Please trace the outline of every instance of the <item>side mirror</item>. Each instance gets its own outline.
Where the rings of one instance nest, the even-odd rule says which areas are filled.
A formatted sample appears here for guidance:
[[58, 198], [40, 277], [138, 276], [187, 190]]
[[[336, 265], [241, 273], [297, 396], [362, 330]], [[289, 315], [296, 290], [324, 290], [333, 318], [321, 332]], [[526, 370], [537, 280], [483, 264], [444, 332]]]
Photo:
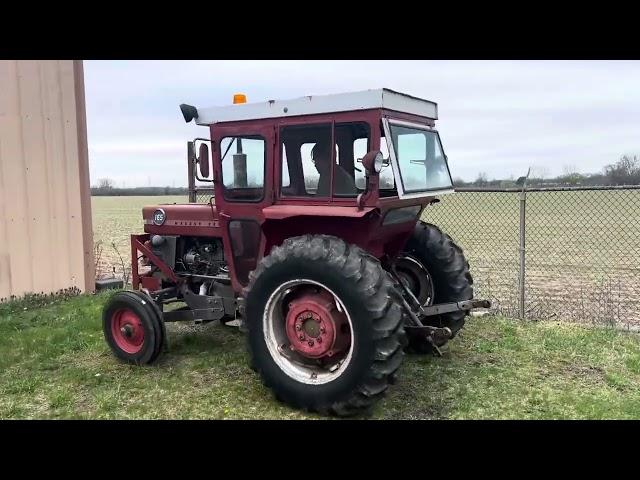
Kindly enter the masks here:
[[377, 174], [381, 171], [383, 164], [384, 159], [382, 153], [378, 150], [372, 150], [365, 155], [362, 160], [362, 163], [366, 170], [367, 175]]
[[199, 169], [201, 176], [205, 179], [209, 177], [209, 151], [207, 143], [201, 143], [199, 147], [199, 152], [198, 159]]

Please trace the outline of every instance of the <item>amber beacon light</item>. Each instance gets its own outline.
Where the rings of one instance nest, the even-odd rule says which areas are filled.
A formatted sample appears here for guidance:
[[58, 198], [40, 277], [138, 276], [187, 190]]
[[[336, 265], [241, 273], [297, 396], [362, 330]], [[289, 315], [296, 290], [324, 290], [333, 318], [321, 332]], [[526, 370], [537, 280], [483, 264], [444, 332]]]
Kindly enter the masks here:
[[233, 99], [233, 104], [243, 104], [247, 102], [246, 95], [244, 94], [234, 94]]

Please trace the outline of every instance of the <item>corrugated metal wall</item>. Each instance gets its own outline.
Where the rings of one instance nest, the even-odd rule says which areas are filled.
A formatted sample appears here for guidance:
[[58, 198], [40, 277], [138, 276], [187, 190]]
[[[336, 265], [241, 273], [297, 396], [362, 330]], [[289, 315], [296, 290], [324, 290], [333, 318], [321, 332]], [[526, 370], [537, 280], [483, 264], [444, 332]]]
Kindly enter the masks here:
[[81, 61], [0, 61], [0, 299], [31, 292], [50, 292], [72, 287], [87, 291], [92, 290], [94, 285], [93, 249], [86, 127], [83, 68]]

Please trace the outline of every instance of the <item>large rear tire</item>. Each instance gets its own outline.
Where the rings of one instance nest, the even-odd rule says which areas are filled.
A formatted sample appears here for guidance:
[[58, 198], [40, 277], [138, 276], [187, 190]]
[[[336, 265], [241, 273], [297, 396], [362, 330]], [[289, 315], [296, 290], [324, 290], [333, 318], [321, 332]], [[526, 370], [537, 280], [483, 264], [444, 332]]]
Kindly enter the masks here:
[[[406, 274], [407, 278], [416, 277], [411, 286], [412, 291], [423, 303], [432, 304], [469, 300], [473, 298], [473, 280], [469, 270], [469, 264], [465, 257], [462, 249], [455, 243], [451, 237], [440, 230], [437, 226], [420, 221], [416, 224], [414, 232], [407, 242], [401, 256], [417, 261], [422, 265], [426, 273], [416, 275], [416, 269]], [[439, 327], [448, 327], [452, 333], [452, 339], [463, 328], [468, 312], [464, 311], [457, 311], [436, 316], [426, 317], [421, 319], [425, 324]], [[431, 345], [419, 337], [409, 337], [409, 349], [421, 353], [431, 352]], [[431, 290], [423, 285], [430, 285]], [[432, 294], [426, 296], [425, 291]]]
[[288, 239], [280, 246], [275, 246], [250, 276], [250, 283], [244, 293], [246, 300], [246, 323], [251, 364], [278, 399], [296, 408], [344, 416], [352, 415], [368, 409], [381, 397], [394, 379], [403, 357], [403, 348], [406, 343], [401, 308], [393, 299], [393, 282], [378, 260], [356, 246], [348, 244], [338, 238], [324, 235], [306, 235]]

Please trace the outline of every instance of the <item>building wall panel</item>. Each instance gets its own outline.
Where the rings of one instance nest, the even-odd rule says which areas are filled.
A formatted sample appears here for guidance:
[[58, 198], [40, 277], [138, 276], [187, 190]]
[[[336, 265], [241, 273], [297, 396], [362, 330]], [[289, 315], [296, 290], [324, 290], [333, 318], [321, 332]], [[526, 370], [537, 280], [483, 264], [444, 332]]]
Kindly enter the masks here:
[[94, 281], [93, 248], [82, 61], [0, 61], [0, 298], [34, 292], [48, 293], [75, 286], [83, 291], [92, 290]]

